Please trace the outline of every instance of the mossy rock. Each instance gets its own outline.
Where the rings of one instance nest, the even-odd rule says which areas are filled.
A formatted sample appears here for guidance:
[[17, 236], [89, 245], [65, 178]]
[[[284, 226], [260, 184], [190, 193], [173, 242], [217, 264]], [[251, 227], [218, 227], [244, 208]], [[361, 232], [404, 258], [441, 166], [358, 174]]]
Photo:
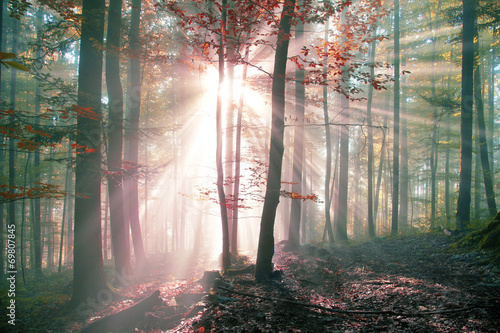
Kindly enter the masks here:
[[457, 248], [471, 248], [487, 250], [491, 250], [496, 252], [500, 251], [500, 211], [491, 221], [487, 226], [482, 229], [472, 232], [454, 244]]
[[484, 236], [480, 242], [480, 245], [482, 249], [487, 250], [500, 251], [500, 224], [498, 220], [496, 223], [496, 227], [485, 235]]

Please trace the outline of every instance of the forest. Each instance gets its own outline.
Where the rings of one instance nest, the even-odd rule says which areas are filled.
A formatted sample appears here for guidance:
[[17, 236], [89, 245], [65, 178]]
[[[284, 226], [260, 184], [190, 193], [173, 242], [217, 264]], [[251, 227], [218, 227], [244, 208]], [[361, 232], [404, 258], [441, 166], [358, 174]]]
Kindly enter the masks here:
[[498, 332], [500, 321], [500, 215], [496, 202], [500, 195], [500, 2], [491, 0], [2, 0], [0, 11], [0, 332]]

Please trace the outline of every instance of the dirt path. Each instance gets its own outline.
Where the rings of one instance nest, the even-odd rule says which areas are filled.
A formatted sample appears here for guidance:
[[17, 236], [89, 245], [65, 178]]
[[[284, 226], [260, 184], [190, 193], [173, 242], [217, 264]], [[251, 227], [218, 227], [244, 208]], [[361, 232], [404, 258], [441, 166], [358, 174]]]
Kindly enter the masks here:
[[[386, 332], [498, 332], [500, 325], [500, 271], [497, 265], [483, 265], [488, 256], [482, 253], [455, 255], [445, 251], [446, 246], [453, 240], [444, 236], [420, 236], [396, 239], [375, 240], [357, 246], [341, 247], [328, 250], [307, 246], [296, 252], [284, 252], [280, 246], [276, 252], [276, 268], [283, 273], [268, 286], [255, 285], [249, 276], [224, 279], [224, 288], [260, 296], [274, 298], [274, 300], [239, 295], [222, 291], [210, 302], [210, 307], [203, 315], [192, 322], [192, 329], [219, 332]], [[335, 309], [336, 313], [296, 304], [298, 303], [313, 304], [319, 307]], [[279, 301], [275, 299], [295, 300], [295, 303]], [[376, 313], [368, 314], [359, 312], [371, 311]]]

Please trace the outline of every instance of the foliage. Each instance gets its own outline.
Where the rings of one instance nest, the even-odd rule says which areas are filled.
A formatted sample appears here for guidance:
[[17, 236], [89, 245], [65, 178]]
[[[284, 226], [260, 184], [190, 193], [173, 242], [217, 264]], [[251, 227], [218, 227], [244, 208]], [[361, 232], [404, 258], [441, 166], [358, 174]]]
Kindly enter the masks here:
[[25, 66], [17, 62], [9, 60], [4, 60], [7, 59], [11, 59], [16, 57], [15, 53], [10, 53], [0, 52], [0, 64], [5, 66], [7, 68], [11, 68], [23, 71], [25, 71], [29, 72], [31, 70]]

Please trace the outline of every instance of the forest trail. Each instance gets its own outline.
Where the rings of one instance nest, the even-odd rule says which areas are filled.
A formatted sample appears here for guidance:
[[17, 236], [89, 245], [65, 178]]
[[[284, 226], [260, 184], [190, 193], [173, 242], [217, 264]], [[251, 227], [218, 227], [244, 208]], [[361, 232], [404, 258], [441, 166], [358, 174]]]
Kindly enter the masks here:
[[[360, 245], [335, 248], [328, 250], [305, 245], [297, 252], [284, 252], [282, 246], [278, 247], [275, 260], [277, 269], [284, 273], [269, 286], [253, 285], [247, 278], [229, 279], [225, 282], [229, 288], [251, 294], [293, 300], [299, 303], [308, 303], [341, 311], [331, 312], [284, 301], [272, 301], [220, 291], [220, 295], [233, 301], [216, 302], [192, 325], [196, 329], [203, 327], [202, 331], [261, 332], [498, 332], [500, 325], [500, 271], [498, 265], [485, 264], [491, 257], [484, 253], [453, 254], [445, 249], [454, 239], [440, 234], [389, 239], [377, 239]], [[375, 314], [362, 314], [355, 311], [381, 311]], [[428, 312], [442, 312], [433, 314]]]

